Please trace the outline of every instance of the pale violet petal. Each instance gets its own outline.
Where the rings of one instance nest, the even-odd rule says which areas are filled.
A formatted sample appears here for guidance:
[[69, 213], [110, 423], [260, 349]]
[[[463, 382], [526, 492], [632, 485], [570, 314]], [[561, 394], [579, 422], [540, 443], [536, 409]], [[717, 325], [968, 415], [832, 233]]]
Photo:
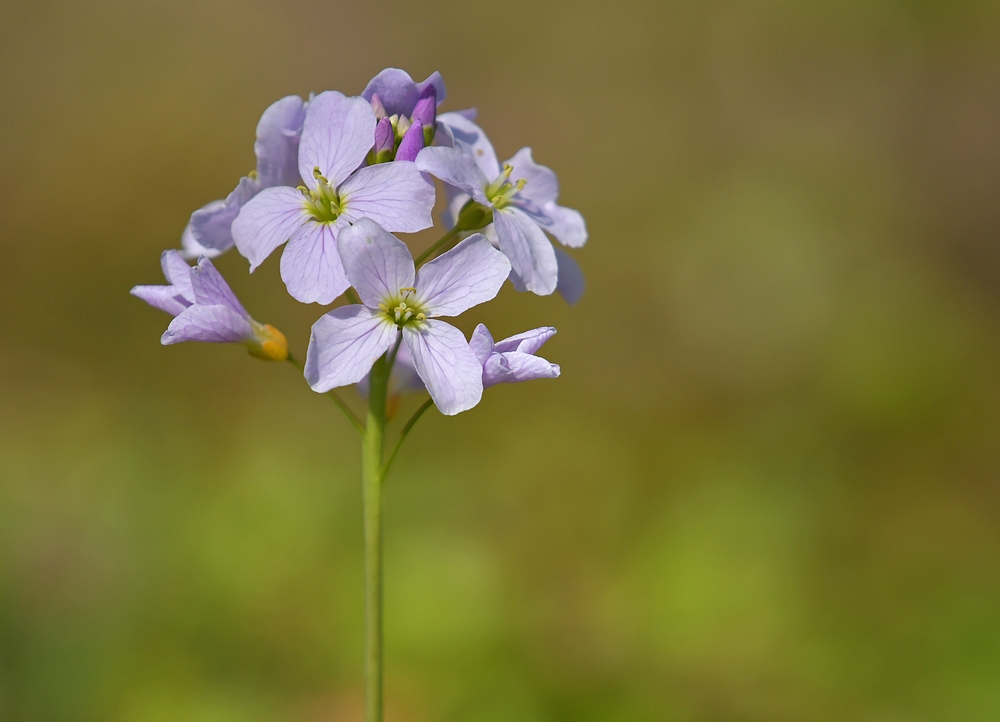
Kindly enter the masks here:
[[290, 239], [310, 218], [305, 208], [302, 194], [297, 189], [286, 187], [274, 187], [261, 192], [245, 204], [232, 224], [232, 233], [238, 251], [250, 261], [250, 271], [254, 271], [276, 248]]
[[298, 151], [305, 115], [305, 104], [300, 96], [292, 95], [278, 100], [266, 109], [262, 115], [256, 130], [255, 152], [257, 159], [257, 174], [262, 188], [282, 185], [295, 186], [299, 184]]
[[385, 230], [393, 232], [415, 232], [433, 226], [432, 212], [435, 196], [433, 184], [418, 171], [416, 165], [411, 162], [400, 161], [361, 168], [344, 182], [339, 191], [343, 208], [343, 217], [352, 222], [362, 217], [367, 217], [379, 223]]
[[[190, 221], [182, 233], [180, 255], [186, 259], [191, 259], [203, 256], [213, 258], [221, 255], [222, 251], [205, 247], [196, 241], [193, 235]], [[221, 204], [225, 202], [220, 200], [213, 202]]]
[[413, 357], [414, 365], [438, 409], [445, 415], [453, 415], [472, 408], [480, 401], [483, 389], [482, 380], [482, 366], [461, 332], [456, 328], [442, 321], [428, 320], [418, 327], [410, 326], [404, 327], [403, 338]]
[[411, 288], [414, 284], [414, 262], [406, 245], [369, 218], [362, 218], [339, 232], [338, 247], [347, 279], [367, 306], [375, 308], [388, 297], [396, 295], [403, 288]]
[[511, 165], [513, 169], [510, 179], [513, 183], [521, 179], [526, 182], [524, 187], [519, 194], [540, 206], [550, 202], [554, 202], [558, 198], [559, 190], [557, 175], [550, 169], [533, 162], [531, 147], [524, 147], [506, 162]]
[[161, 253], [161, 268], [165, 277], [176, 289], [177, 293], [187, 301], [189, 305], [194, 303], [195, 299], [191, 281], [191, 267], [184, 259], [181, 253], [175, 250], [168, 250]]
[[455, 316], [474, 306], [494, 298], [509, 275], [510, 264], [506, 257], [489, 243], [482, 234], [477, 233], [465, 239], [452, 249], [424, 265], [417, 274], [415, 285], [419, 302], [423, 304], [429, 314], [436, 316]]
[[407, 116], [411, 114], [418, 99], [421, 90], [406, 71], [396, 68], [385, 68], [370, 81], [360, 96], [369, 102], [374, 94], [378, 95], [388, 115], [397, 114]]
[[492, 335], [483, 323], [478, 324], [469, 341], [469, 345], [477, 356], [481, 364], [485, 363], [487, 359], [494, 349], [494, 341]]
[[350, 286], [344, 271], [336, 241], [341, 223], [323, 223], [308, 221], [294, 236], [283, 251], [280, 263], [281, 277], [292, 297], [304, 303], [330, 304]]
[[314, 174], [314, 168], [318, 167], [321, 173], [333, 186], [338, 186], [356, 169], [360, 166], [374, 143], [375, 115], [368, 101], [360, 97], [348, 97], [336, 91], [326, 91], [313, 98], [306, 111], [299, 151], [299, 172], [304, 183], [313, 190], [319, 186]]
[[558, 265], [558, 273], [557, 290], [567, 303], [574, 305], [579, 301], [585, 290], [585, 281], [581, 267], [571, 255], [559, 248], [554, 247]]
[[323, 393], [337, 387], [356, 383], [363, 379], [377, 359], [394, 345], [397, 337], [397, 329], [382, 312], [359, 305], [350, 305], [337, 308], [321, 317], [313, 326], [305, 364], [305, 378], [313, 390]]
[[492, 354], [483, 367], [483, 384], [485, 388], [501, 383], [512, 383], [545, 378], [554, 378], [560, 376], [560, 367], [544, 359], [527, 353], [517, 352]]
[[498, 176], [501, 170], [493, 147], [485, 133], [472, 119], [460, 112], [452, 112], [439, 115], [437, 121], [439, 130], [443, 130], [443, 135], [453, 147], [465, 150], [471, 154], [483, 174], [491, 181]]
[[225, 306], [244, 318], [249, 318], [249, 316], [225, 280], [208, 258], [203, 257], [190, 272], [190, 276], [196, 304], [206, 306], [213, 306], [220, 305]]
[[438, 71], [435, 71], [423, 81], [417, 84], [418, 96], [429, 86], [433, 85], [435, 89], [436, 104], [440, 106], [446, 97], [446, 87], [442, 77]]
[[458, 217], [463, 206], [471, 199], [469, 195], [445, 183], [444, 188], [448, 199], [445, 207], [441, 214], [441, 221], [445, 228], [450, 229], [454, 227], [457, 222]]
[[507, 256], [513, 269], [526, 289], [540, 295], [547, 295], [552, 293], [557, 285], [558, 267], [553, 247], [537, 224], [520, 209], [513, 207], [508, 207], [494, 212], [494, 221], [501, 251]]
[[586, 243], [588, 236], [586, 225], [582, 215], [578, 211], [549, 202], [540, 208], [544, 218], [541, 222], [543, 229], [552, 235], [563, 245], [574, 248], [581, 247]]
[[189, 226], [195, 241], [203, 247], [215, 250], [221, 253], [233, 246], [231, 226], [243, 205], [257, 194], [262, 189], [259, 180], [244, 176], [237, 186], [223, 202], [213, 201], [192, 214]]
[[130, 290], [130, 294], [142, 300], [148, 304], [173, 316], [177, 316], [185, 310], [190, 304], [177, 294], [174, 286], [160, 285], [137, 285]]
[[513, 352], [513, 351], [530, 354], [537, 352], [557, 331], [552, 327], [541, 327], [503, 339], [495, 344], [495, 350], [502, 353]]
[[253, 331], [249, 322], [230, 308], [222, 305], [194, 305], [175, 317], [161, 338], [161, 343], [167, 345], [187, 341], [197, 341], [217, 343], [240, 342], [253, 336]]
[[460, 148], [433, 146], [422, 149], [415, 160], [417, 169], [430, 174], [470, 195], [478, 202], [485, 204], [490, 203], [484, 191], [489, 181], [468, 151]]

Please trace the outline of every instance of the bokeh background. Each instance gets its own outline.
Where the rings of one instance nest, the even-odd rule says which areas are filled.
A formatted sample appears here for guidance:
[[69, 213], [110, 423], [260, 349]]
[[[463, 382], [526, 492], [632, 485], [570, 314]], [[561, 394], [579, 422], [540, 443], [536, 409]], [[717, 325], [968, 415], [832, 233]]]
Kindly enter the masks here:
[[[502, 158], [526, 144], [562, 178], [562, 202], [586, 214], [592, 241], [577, 255], [590, 285], [578, 307], [504, 290], [497, 301], [460, 319], [466, 333], [483, 320], [501, 337], [543, 324], [560, 329], [544, 355], [563, 366], [562, 379], [491, 389], [477, 409], [453, 419], [430, 412], [412, 434], [387, 484], [387, 717], [390, 722], [790, 721], [952, 722], [1000, 720], [1000, 4], [983, 0], [529, 1], [491, 3], [37, 0], [0, 5], [0, 721], [336, 722], [361, 719], [362, 579], [359, 444], [349, 425], [286, 364], [259, 363], [237, 347], [158, 344], [168, 318], [127, 295], [133, 283], [159, 283], [159, 252], [176, 246], [190, 211], [227, 193], [253, 165], [254, 128], [262, 110], [280, 96], [332, 89], [357, 94], [383, 66], [401, 66], [418, 78], [440, 69], [450, 89], [446, 109], [476, 107]], [[292, 302], [278, 279], [276, 256], [254, 275], [233, 251], [217, 263], [256, 318], [282, 328], [300, 356], [320, 308]], [[410, 236], [415, 249], [437, 236]]]

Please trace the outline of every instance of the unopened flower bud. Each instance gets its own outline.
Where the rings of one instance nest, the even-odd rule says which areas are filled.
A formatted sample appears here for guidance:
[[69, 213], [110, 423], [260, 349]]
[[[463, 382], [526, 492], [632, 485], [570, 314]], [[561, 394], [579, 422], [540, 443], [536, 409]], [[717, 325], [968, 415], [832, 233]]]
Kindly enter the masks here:
[[395, 157], [396, 161], [413, 161], [419, 152], [424, 146], [424, 135], [422, 125], [418, 122], [414, 122], [409, 128], [401, 141]]
[[417, 102], [411, 115], [412, 122], [419, 122], [425, 126], [434, 126], [436, 119], [436, 110], [437, 104], [436, 91], [433, 85], [429, 85], [421, 94]]
[[286, 338], [279, 330], [268, 324], [260, 324], [252, 321], [253, 331], [253, 338], [247, 339], [246, 344], [251, 355], [264, 360], [279, 361], [285, 361], [288, 357], [288, 344]]
[[387, 116], [385, 108], [377, 94], [373, 94], [370, 101], [374, 113], [377, 120], [380, 120]]
[[395, 143], [394, 133], [391, 122], [388, 117], [382, 117], [377, 123], [375, 131], [375, 141], [373, 150], [371, 152], [370, 164], [374, 164], [383, 163], [392, 160]]

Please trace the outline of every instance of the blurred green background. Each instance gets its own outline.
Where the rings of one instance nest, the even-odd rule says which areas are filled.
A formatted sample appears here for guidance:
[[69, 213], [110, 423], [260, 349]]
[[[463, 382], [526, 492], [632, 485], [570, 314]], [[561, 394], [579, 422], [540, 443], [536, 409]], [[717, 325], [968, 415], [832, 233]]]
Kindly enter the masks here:
[[[127, 295], [133, 283], [160, 283], [159, 252], [176, 246], [191, 210], [226, 194], [253, 164], [254, 127], [263, 108], [282, 95], [336, 89], [357, 94], [383, 66], [403, 67], [418, 79], [440, 69], [450, 89], [446, 110], [475, 106], [502, 159], [525, 144], [561, 175], [562, 202], [587, 216], [592, 241], [576, 256], [588, 275], [588, 293], [577, 307], [511, 291], [459, 320], [466, 333], [482, 320], [500, 337], [550, 323], [560, 330], [543, 354], [563, 367], [562, 379], [490, 389], [477, 409], [453, 419], [431, 412], [412, 434], [387, 484], [387, 719], [392, 722], [1000, 720], [1000, 4], [932, 0], [418, 3], [38, 0], [0, 5], [0, 630], [0, 721], [328, 722], [361, 719], [362, 578], [359, 441], [331, 404], [311, 392], [288, 364], [259, 363], [237, 347], [157, 343], [169, 318]], [[283, 329], [300, 357], [320, 307], [295, 304], [279, 282], [276, 256], [252, 277], [234, 251], [217, 263], [255, 317]], [[415, 248], [437, 235], [410, 236]]]

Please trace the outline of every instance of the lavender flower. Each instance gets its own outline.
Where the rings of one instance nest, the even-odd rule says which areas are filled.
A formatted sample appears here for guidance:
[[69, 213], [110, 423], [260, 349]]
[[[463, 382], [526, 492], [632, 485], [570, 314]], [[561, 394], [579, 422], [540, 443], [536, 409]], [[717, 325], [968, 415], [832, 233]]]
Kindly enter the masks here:
[[483, 324], [479, 324], [475, 330], [469, 343], [482, 365], [483, 373], [482, 377], [484, 388], [500, 383], [511, 383], [544, 378], [554, 378], [560, 376], [560, 367], [534, 354], [544, 343], [556, 333], [556, 329], [551, 327], [542, 327], [516, 335], [495, 343], [489, 331]]
[[265, 188], [282, 185], [295, 185], [300, 181], [297, 162], [299, 141], [304, 120], [306, 103], [298, 96], [288, 96], [275, 102], [264, 111], [257, 126], [255, 148], [257, 169], [244, 177], [226, 199], [212, 201], [193, 213], [182, 237], [182, 246], [187, 257], [207, 256], [214, 257], [229, 249], [234, 244], [230, 226], [244, 204]]
[[243, 343], [252, 355], [267, 360], [285, 360], [288, 356], [287, 342], [283, 334], [272, 326], [258, 323], [246, 311], [208, 258], [202, 257], [195, 267], [190, 267], [178, 251], [165, 251], [161, 257], [161, 266], [169, 285], [142, 285], [133, 287], [131, 294], [175, 317], [161, 338], [161, 343], [167, 345], [187, 341], [199, 341], [216, 343]]
[[[491, 143], [475, 124], [465, 118], [452, 121], [464, 127], [464, 134], [452, 132], [453, 147], [429, 147], [420, 152], [416, 162], [418, 168], [457, 188], [478, 205], [466, 208], [493, 223], [500, 250], [510, 259], [514, 274], [511, 279], [520, 290], [529, 290], [540, 295], [548, 295], [557, 288], [559, 277], [559, 261], [544, 232], [549, 233], [565, 246], [580, 247], [588, 240], [585, 223], [579, 212], [557, 205], [558, 183], [555, 172], [534, 162], [529, 148], [524, 148], [500, 167]], [[579, 295], [574, 288], [569, 295]]]
[[311, 387], [319, 393], [361, 381], [381, 355], [395, 346], [400, 337], [412, 355], [415, 368], [440, 411], [449, 416], [471, 408], [479, 402], [483, 388], [481, 363], [459, 330], [436, 317], [458, 315], [469, 308], [494, 298], [511, 271], [509, 262], [480, 234], [473, 235], [451, 250], [423, 266], [417, 277], [408, 247], [370, 219], [362, 219], [341, 233], [340, 242], [345, 271], [364, 304], [339, 307], [320, 318], [313, 326], [304, 374]]
[[445, 100], [446, 88], [440, 73], [436, 71], [421, 83], [416, 83], [406, 71], [395, 68], [385, 68], [369, 82], [361, 96], [370, 103], [375, 95], [387, 116], [411, 117], [422, 98], [433, 97], [435, 108]]
[[430, 212], [434, 202], [434, 187], [418, 172], [414, 163], [403, 162], [361, 167], [373, 143], [377, 120], [368, 101], [328, 90], [314, 98], [307, 109], [301, 139], [298, 166], [306, 185], [296, 188], [276, 187], [264, 190], [244, 206], [231, 227], [238, 250], [251, 262], [251, 273], [281, 244], [288, 242], [281, 259], [281, 275], [291, 295], [301, 302], [329, 304], [350, 286], [337, 247], [337, 235], [350, 223], [367, 216], [392, 231], [413, 232], [432, 226]]

